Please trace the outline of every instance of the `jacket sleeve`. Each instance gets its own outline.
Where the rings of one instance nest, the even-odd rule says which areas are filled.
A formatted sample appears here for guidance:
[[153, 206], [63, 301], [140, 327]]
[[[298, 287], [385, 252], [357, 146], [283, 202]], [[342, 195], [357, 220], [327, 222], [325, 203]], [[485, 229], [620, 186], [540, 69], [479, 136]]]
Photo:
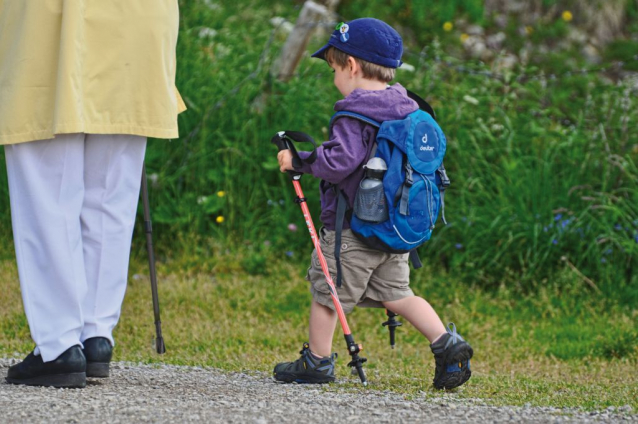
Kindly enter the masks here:
[[[331, 137], [317, 148], [317, 158], [311, 165], [303, 163], [301, 167], [294, 168], [300, 172], [307, 173], [333, 184], [338, 184], [347, 177], [360, 166], [366, 158], [367, 148], [363, 135], [365, 124], [355, 119], [347, 117], [342, 117], [335, 121], [332, 127]], [[298, 152], [303, 160], [309, 156], [311, 152]]]

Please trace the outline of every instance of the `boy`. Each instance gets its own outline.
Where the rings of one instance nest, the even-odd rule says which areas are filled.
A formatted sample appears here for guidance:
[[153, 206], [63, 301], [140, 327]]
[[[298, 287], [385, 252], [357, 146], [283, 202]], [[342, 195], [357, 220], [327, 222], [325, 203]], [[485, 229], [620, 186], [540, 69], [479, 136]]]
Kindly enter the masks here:
[[[415, 296], [409, 286], [408, 254], [392, 254], [369, 248], [353, 235], [346, 218], [341, 243], [342, 286], [337, 291], [345, 313], [352, 311], [354, 306], [386, 308], [404, 317], [429, 339], [437, 363], [433, 384], [437, 388], [453, 389], [470, 378], [469, 360], [473, 354], [472, 348], [457, 334], [454, 325], [447, 331], [435, 311], [423, 298]], [[382, 21], [370, 18], [362, 18], [340, 25], [326, 45], [311, 56], [327, 60], [334, 73], [334, 84], [345, 98], [334, 105], [336, 111], [345, 110], [361, 114], [377, 121], [402, 119], [419, 108], [400, 84], [387, 85], [394, 77], [395, 69], [401, 65], [402, 43], [400, 35], [391, 27]], [[310, 174], [321, 179], [321, 220], [324, 226], [320, 232], [321, 246], [332, 274], [336, 273], [334, 253], [337, 194], [331, 185], [338, 185], [348, 200], [350, 209], [359, 184], [364, 174], [363, 166], [372, 153], [377, 128], [353, 118], [345, 117], [335, 121], [331, 131], [331, 137], [317, 149], [317, 160], [293, 169], [290, 150], [279, 151], [278, 158], [281, 172], [292, 170]], [[274, 370], [275, 380], [287, 382], [324, 383], [334, 381], [334, 363], [337, 355], [330, 353], [337, 317], [315, 250], [307, 277], [311, 284], [312, 301], [310, 315], [309, 343], [303, 345], [300, 358], [293, 362], [279, 363]], [[299, 152], [303, 160], [308, 153]]]

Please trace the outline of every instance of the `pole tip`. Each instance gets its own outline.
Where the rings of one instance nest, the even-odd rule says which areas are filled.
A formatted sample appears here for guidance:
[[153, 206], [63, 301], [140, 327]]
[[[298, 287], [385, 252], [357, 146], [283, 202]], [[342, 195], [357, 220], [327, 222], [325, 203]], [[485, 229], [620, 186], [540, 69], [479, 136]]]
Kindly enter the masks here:
[[156, 338], [156, 350], [158, 354], [163, 354], [167, 351], [166, 350], [164, 342], [163, 337], [159, 336], [161, 337]]

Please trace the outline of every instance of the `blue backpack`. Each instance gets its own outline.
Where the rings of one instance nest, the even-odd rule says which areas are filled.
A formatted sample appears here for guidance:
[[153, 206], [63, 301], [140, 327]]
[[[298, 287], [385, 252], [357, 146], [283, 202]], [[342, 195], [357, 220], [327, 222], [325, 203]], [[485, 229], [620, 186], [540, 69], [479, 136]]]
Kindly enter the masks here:
[[[415, 250], [430, 238], [440, 210], [446, 223], [444, 213], [444, 191], [450, 184], [442, 161], [446, 152], [446, 137], [434, 118], [434, 111], [423, 99], [408, 91], [408, 95], [419, 104], [419, 109], [400, 120], [377, 122], [365, 116], [347, 111], [338, 111], [331, 117], [330, 128], [337, 118], [346, 117], [358, 119], [377, 128], [376, 145], [369, 159], [375, 156], [384, 160], [387, 166], [382, 185], [376, 195], [372, 193], [362, 193], [365, 189], [359, 187], [350, 219], [351, 231], [367, 245], [375, 249], [392, 253], [410, 253], [410, 258], [416, 269], [422, 265]], [[340, 252], [342, 227], [349, 204], [337, 186], [338, 196], [335, 249], [335, 256], [337, 263], [337, 287], [341, 282]], [[380, 221], [374, 217], [382, 217]]]

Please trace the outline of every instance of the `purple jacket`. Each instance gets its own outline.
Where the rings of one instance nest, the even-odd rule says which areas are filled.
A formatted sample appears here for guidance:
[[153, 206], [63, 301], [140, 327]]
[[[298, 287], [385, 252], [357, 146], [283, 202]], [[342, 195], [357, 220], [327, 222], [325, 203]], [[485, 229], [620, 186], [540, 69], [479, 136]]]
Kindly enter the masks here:
[[[358, 186], [364, 175], [364, 166], [370, 154], [377, 131], [375, 127], [350, 117], [342, 117], [336, 120], [331, 130], [330, 139], [322, 143], [317, 149], [317, 160], [311, 165], [304, 164], [295, 170], [323, 179], [320, 184], [321, 196], [321, 212], [320, 219], [327, 230], [335, 230], [337, 202], [336, 192], [331, 188], [333, 184], [338, 184], [348, 200], [349, 208], [353, 208], [353, 202]], [[384, 90], [375, 91], [356, 89], [345, 98], [336, 102], [334, 107], [335, 111], [345, 110], [358, 113], [380, 122], [401, 119], [418, 109], [418, 104], [409, 98], [404, 87], [397, 83]], [[307, 152], [299, 152], [301, 158], [304, 159], [311, 153]], [[346, 219], [343, 229], [350, 228]]]

